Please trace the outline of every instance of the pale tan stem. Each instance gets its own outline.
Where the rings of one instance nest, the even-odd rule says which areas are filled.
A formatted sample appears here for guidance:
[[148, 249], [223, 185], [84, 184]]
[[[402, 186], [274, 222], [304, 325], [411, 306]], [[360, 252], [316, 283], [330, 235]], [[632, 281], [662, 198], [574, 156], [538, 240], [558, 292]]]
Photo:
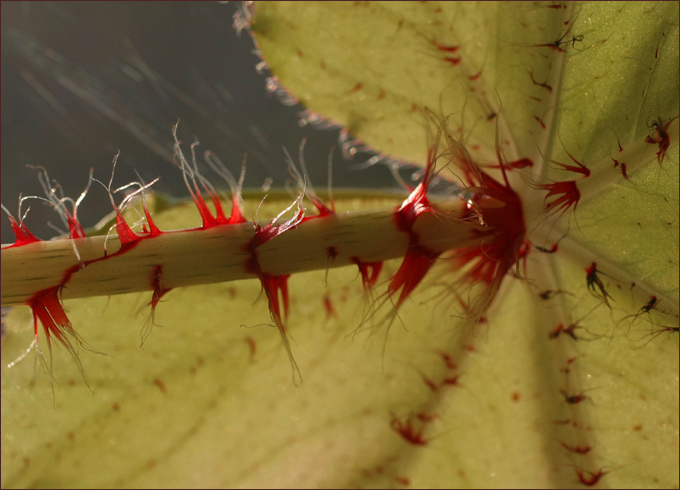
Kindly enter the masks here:
[[[1, 250], [2, 306], [21, 304], [40, 291], [63, 284], [69, 270], [74, 271], [61, 291], [63, 299], [153, 290], [153, 275], [159, 265], [163, 265], [161, 285], [165, 289], [186, 286], [252, 278], [245, 266], [250, 257], [247, 247], [254, 234], [253, 224], [219, 226], [206, 230], [167, 232], [153, 238], [143, 239], [133, 248], [119, 255], [114, 255], [120, 248], [120, 242], [114, 237], [107, 241], [108, 258], [76, 270], [79, 263], [73, 249], [73, 241], [65, 239], [35, 243]], [[409, 235], [396, 226], [393, 209], [385, 210], [344, 213], [308, 220], [257, 248], [257, 255], [262, 271], [274, 275], [283, 275], [312, 270], [320, 270], [352, 264], [354, 256], [365, 262], [381, 261], [405, 256], [409, 243]], [[446, 203], [442, 216], [420, 215], [414, 227], [422, 244], [438, 252], [479, 242], [471, 230], [480, 227], [457, 220], [462, 207], [461, 200]], [[104, 257], [104, 237], [75, 239], [75, 243], [83, 263]], [[331, 246], [335, 253], [328, 254]]]

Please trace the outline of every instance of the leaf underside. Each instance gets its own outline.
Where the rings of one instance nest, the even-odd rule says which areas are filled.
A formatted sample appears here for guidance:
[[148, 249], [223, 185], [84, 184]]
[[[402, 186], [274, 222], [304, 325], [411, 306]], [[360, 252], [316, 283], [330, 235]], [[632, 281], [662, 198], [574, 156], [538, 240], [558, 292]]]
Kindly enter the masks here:
[[[678, 115], [678, 4], [612, 3], [545, 9], [546, 4], [522, 4], [348, 3], [269, 3], [259, 6], [254, 27], [261, 50], [278, 80], [312, 109], [345, 124], [354, 135], [383, 152], [418, 163], [428, 150], [423, 107], [450, 118], [450, 127], [481, 163], [496, 162], [496, 134], [505, 142], [506, 159], [531, 158], [537, 165], [523, 176], [543, 182], [577, 178], [549, 162], [572, 163], [566, 151], [593, 171], [594, 192], [582, 198], [575, 212], [545, 220], [542, 194], [525, 196], [530, 229], [548, 224], [563, 238], [558, 254], [543, 254], [533, 249], [522, 267], [507, 276], [483, 323], [471, 324], [460, 302], [480, 292], [460, 289], [463, 272], [441, 259], [397, 314], [383, 291], [400, 262], [389, 262], [373, 295], [366, 296], [356, 267], [291, 276], [289, 337], [305, 383], [292, 385], [290, 367], [256, 280], [172, 290], [157, 307], [154, 329], [141, 350], [138, 345], [151, 294], [68, 301], [64, 305], [77, 333], [104, 355], [79, 353], [93, 395], [82, 381], [77, 367], [62, 350], [54, 349], [54, 388], [34, 352], [9, 370], [5, 365], [24, 351], [33, 334], [28, 308], [14, 308], [7, 318], [2, 348], [2, 487], [455, 487], [574, 487], [600, 472], [599, 486], [665, 488], [678, 486], [678, 335], [662, 329], [677, 324], [678, 281], [678, 125], [662, 166], [646, 138], [650, 122]], [[197, 226], [195, 209], [183, 205], [153, 216], [161, 230]], [[611, 309], [599, 289], [587, 287], [585, 268], [601, 260], [625, 277], [600, 275]], [[366, 198], [337, 200], [338, 211], [397, 205], [399, 200]], [[628, 182], [610, 160], [618, 152], [617, 137], [631, 159]], [[649, 297], [629, 281], [630, 277], [663, 299], [658, 309], [637, 315]], [[563, 35], [567, 21], [571, 29], [565, 40], [584, 33], [584, 42], [564, 45], [564, 53], [544, 46]], [[260, 213], [275, 215], [290, 202], [269, 199]], [[552, 335], [558, 325], [579, 325], [572, 334]], [[335, 310], [323, 306], [327, 296]], [[554, 93], [539, 84], [550, 82]]]

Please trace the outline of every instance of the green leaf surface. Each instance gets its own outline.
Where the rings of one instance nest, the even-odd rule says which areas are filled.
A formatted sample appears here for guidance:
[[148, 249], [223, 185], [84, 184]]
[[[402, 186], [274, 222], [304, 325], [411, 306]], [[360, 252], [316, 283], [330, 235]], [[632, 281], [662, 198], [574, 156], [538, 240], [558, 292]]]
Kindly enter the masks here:
[[[599, 476], [597, 487], [665, 488], [678, 486], [678, 120], [667, 127], [671, 145], [660, 164], [651, 123], [664, 124], [678, 115], [678, 3], [646, 2], [561, 4], [531, 3], [392, 3], [272, 2], [258, 5], [253, 27], [260, 49], [280, 83], [310, 108], [341, 123], [361, 140], [388, 154], [423, 163], [429, 140], [424, 107], [449, 120], [449, 131], [464, 143], [479, 164], [497, 164], [496, 141], [509, 162], [530, 157], [535, 166], [510, 173], [510, 184], [522, 196], [532, 248], [518, 269], [510, 272], [481, 324], [470, 322], [460, 302], [480, 294], [448, 260], [440, 260], [396, 316], [384, 284], [400, 263], [388, 263], [375, 293], [367, 297], [355, 267], [292, 275], [289, 334], [305, 383], [294, 387], [287, 358], [256, 280], [172, 290], [158, 307], [152, 334], [140, 350], [138, 337], [148, 312], [149, 294], [71, 301], [64, 304], [78, 333], [105, 356], [83, 351], [80, 356], [92, 393], [84, 384], [74, 362], [54, 349], [55, 389], [33, 353], [10, 369], [5, 366], [23, 352], [33, 335], [28, 308], [13, 309], [2, 348], [2, 487], [477, 487], [578, 487]], [[544, 213], [545, 183], [578, 179], [581, 201], [564, 214]], [[157, 215], [161, 229], [183, 228], [198, 217], [194, 209], [174, 208]], [[394, 206], [396, 201], [376, 198], [338, 201], [338, 210]], [[605, 291], [587, 286], [585, 269], [595, 262]], [[575, 166], [571, 156], [592, 171], [589, 177], [565, 170], [554, 162]], [[272, 200], [260, 213], [276, 215], [290, 201]], [[440, 176], [460, 183], [456, 169], [446, 169]], [[652, 294], [660, 300], [657, 308], [643, 311]], [[539, 251], [559, 242], [555, 254]], [[559, 324], [573, 333], [554, 334]]]

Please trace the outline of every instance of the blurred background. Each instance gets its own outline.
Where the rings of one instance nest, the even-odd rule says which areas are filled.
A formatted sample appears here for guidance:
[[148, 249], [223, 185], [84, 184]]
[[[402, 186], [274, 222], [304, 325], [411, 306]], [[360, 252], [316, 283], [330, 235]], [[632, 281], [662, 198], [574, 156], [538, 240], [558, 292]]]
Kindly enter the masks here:
[[[64, 195], [77, 198], [86, 186], [90, 168], [94, 168], [94, 177], [108, 183], [114, 155], [120, 151], [113, 188], [138, 179], [135, 170], [146, 183], [161, 177], [152, 189], [178, 198], [188, 195], [180, 172], [172, 164], [172, 126], [180, 119], [178, 134], [186, 149], [197, 137], [203, 150], [211, 150], [238, 176], [243, 155], [247, 154], [246, 188], [259, 188], [270, 179], [273, 187], [283, 187], [288, 176], [283, 147], [296, 159], [300, 142], [306, 137], [305, 159], [313, 182], [319, 189], [326, 189], [328, 152], [337, 144], [339, 130], [320, 131], [298, 123], [301, 106], [286, 107], [265, 89], [267, 72], [257, 73], [252, 39], [245, 30], [239, 37], [232, 26], [234, 13], [241, 7], [239, 3], [184, 2], [1, 2], [1, 202], [16, 216], [19, 195], [44, 195], [37, 178], [38, 170], [26, 166], [43, 166], [63, 187]], [[356, 165], [373, 156], [369, 153], [356, 155], [352, 161], [344, 161], [339, 148], [334, 152], [333, 187], [396, 188], [396, 182], [384, 164], [357, 171]], [[64, 228], [56, 214], [47, 205], [32, 199], [26, 225], [36, 236], [46, 240], [58, 234], [48, 223]], [[78, 212], [83, 227], [91, 227], [112, 210], [104, 188], [94, 185]], [[2, 243], [7, 244], [15, 239], [5, 215], [2, 219]], [[207, 172], [212, 182], [226, 187], [219, 178]]]

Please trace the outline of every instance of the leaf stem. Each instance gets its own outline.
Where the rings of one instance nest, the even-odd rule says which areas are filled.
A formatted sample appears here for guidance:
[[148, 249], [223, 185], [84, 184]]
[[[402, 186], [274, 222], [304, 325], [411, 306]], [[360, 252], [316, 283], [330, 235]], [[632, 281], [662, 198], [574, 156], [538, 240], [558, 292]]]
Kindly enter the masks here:
[[[154, 290], [154, 276], [161, 264], [163, 289], [252, 278], [244, 266], [250, 256], [247, 247], [254, 234], [253, 223], [208, 228], [167, 232], [152, 237], [144, 236], [134, 246], [122, 251], [118, 237], [110, 237], [106, 242], [103, 236], [35, 242], [18, 247], [4, 248], [1, 253], [1, 278], [2, 306], [25, 304], [33, 295], [52, 287], [61, 286], [62, 299], [118, 294]], [[272, 275], [285, 275], [303, 271], [328, 269], [352, 264], [355, 258], [365, 262], [376, 262], [405, 256], [409, 245], [409, 236], [397, 227], [393, 209], [341, 213], [305, 220], [296, 227], [276, 237], [258, 248], [257, 253], [262, 270]], [[478, 224], [461, 221], [458, 217], [463, 209], [463, 202], [457, 199], [438, 203], [439, 215], [426, 214], [419, 218], [414, 227], [422, 245], [441, 251], [474, 244], [480, 241], [473, 231], [482, 227]], [[74, 251], [74, 244], [80, 256], [80, 262]]]

